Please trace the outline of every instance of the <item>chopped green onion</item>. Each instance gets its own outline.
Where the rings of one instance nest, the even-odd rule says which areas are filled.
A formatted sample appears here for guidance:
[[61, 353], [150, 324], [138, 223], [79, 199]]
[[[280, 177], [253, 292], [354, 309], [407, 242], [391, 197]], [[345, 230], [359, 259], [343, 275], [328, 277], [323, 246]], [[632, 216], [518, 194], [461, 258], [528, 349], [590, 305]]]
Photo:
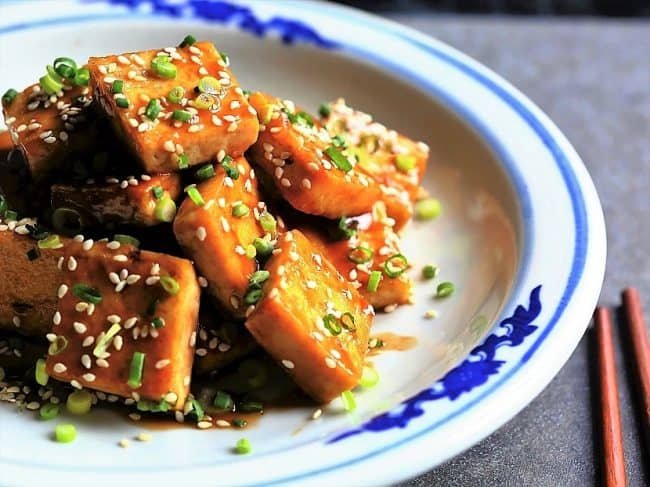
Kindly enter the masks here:
[[244, 401], [239, 405], [239, 409], [243, 412], [262, 412], [263, 410], [263, 405], [262, 403], [258, 401], [248, 400], [249, 401]]
[[151, 67], [154, 72], [159, 76], [166, 79], [171, 79], [176, 78], [177, 74], [177, 68], [171, 61], [170, 56], [158, 56], [151, 60]]
[[372, 260], [374, 254], [373, 250], [367, 247], [361, 246], [357, 246], [349, 251], [347, 257], [349, 260], [357, 264], [361, 264], [366, 263]]
[[395, 254], [387, 258], [383, 265], [384, 273], [390, 278], [396, 278], [402, 274], [408, 267], [408, 262], [405, 256], [401, 254]]
[[156, 186], [152, 188], [152, 192], [155, 199], [159, 199], [163, 196], [164, 192], [163, 188], [160, 186]]
[[248, 305], [253, 305], [257, 303], [262, 297], [263, 293], [261, 289], [253, 288], [254, 289], [249, 289], [244, 296], [244, 303]]
[[442, 282], [437, 286], [436, 295], [437, 298], [444, 298], [449, 296], [454, 292], [455, 288], [454, 284], [450, 282]]
[[18, 93], [15, 89], [11, 88], [12, 89], [9, 89], [3, 94], [2, 99], [2, 104], [6, 106], [10, 105], [15, 99], [17, 97]]
[[35, 368], [35, 380], [39, 385], [44, 386], [48, 383], [49, 376], [46, 371], [46, 360], [41, 358], [36, 361]]
[[164, 398], [157, 402], [148, 400], [139, 399], [136, 404], [136, 408], [140, 411], [151, 412], [168, 412], [170, 408], [170, 405]]
[[232, 216], [239, 218], [249, 215], [250, 211], [249, 207], [246, 205], [242, 203], [238, 203], [232, 206]]
[[164, 318], [160, 317], [155, 317], [151, 322], [152, 326], [157, 329], [159, 329], [165, 326], [166, 323], [165, 322]]
[[214, 399], [213, 403], [214, 407], [224, 412], [227, 411], [232, 411], [234, 407], [234, 402], [230, 394], [220, 390], [218, 390]]
[[55, 234], [52, 234], [47, 237], [38, 241], [37, 244], [39, 248], [44, 249], [57, 249], [62, 247], [63, 245], [61, 241], [59, 236]]
[[174, 295], [178, 293], [180, 289], [180, 285], [176, 279], [170, 276], [161, 276], [159, 281], [164, 290], [169, 294]]
[[415, 156], [407, 154], [397, 154], [395, 163], [398, 169], [403, 172], [408, 172], [416, 167], [416, 160]]
[[155, 214], [156, 218], [160, 221], [167, 222], [171, 222], [174, 218], [176, 214], [176, 204], [172, 199], [168, 197], [164, 197], [157, 202], [155, 209]]
[[270, 276], [270, 272], [266, 270], [260, 270], [252, 273], [249, 279], [249, 286], [254, 287], [260, 287], [268, 280]]
[[60, 443], [69, 443], [75, 440], [77, 434], [75, 426], [71, 424], [60, 424], [55, 427], [55, 431], [54, 436], [56, 441]]
[[63, 86], [62, 82], [57, 80], [49, 73], [39, 78], [39, 83], [41, 87], [46, 94], [50, 95], [55, 94], [62, 90]]
[[33, 247], [35, 248], [30, 249], [26, 254], [29, 260], [32, 261], [33, 261], [39, 258], [40, 257], [40, 253], [37, 247]]
[[88, 392], [84, 390], [78, 390], [80, 391], [75, 391], [68, 395], [66, 403], [66, 409], [72, 414], [78, 415], [82, 415], [86, 414], [90, 411], [92, 404], [92, 395]]
[[332, 138], [332, 144], [336, 147], [341, 149], [345, 149], [347, 145], [345, 139], [339, 134], [338, 134], [333, 137]]
[[77, 66], [76, 62], [72, 59], [67, 57], [60, 57], [55, 59], [53, 63], [53, 67], [56, 73], [60, 76], [67, 79], [72, 79], [75, 77], [77, 70]]
[[272, 234], [275, 234], [277, 230], [277, 223], [275, 218], [269, 213], [265, 211], [265, 212], [260, 215], [260, 224], [263, 230]]
[[253, 241], [253, 245], [256, 250], [256, 255], [262, 258], [266, 258], [271, 255], [274, 248], [273, 244], [268, 240], [257, 237]]
[[189, 160], [187, 155], [183, 153], [181, 154], [177, 154], [176, 156], [179, 169], [185, 169], [189, 167]]
[[426, 279], [431, 279], [435, 277], [438, 273], [439, 269], [435, 266], [430, 264], [423, 266], [422, 272], [422, 276]]
[[225, 64], [226, 66], [226, 67], [230, 65], [230, 60], [228, 54], [224, 52], [220, 52], [220, 56]]
[[353, 167], [346, 156], [336, 147], [333, 145], [324, 150], [336, 167], [345, 172], [349, 172]]
[[232, 421], [232, 425], [236, 427], [237, 428], [244, 428], [248, 425], [247, 421], [243, 419], [238, 418], [233, 420]]
[[362, 374], [360, 381], [360, 385], [365, 388], [370, 388], [376, 386], [379, 381], [379, 375], [375, 368], [367, 365], [363, 367]]
[[183, 48], [191, 46], [196, 43], [196, 38], [192, 35], [186, 35], [179, 45], [180, 48]]
[[381, 272], [375, 270], [370, 273], [370, 276], [367, 284], [367, 288], [368, 292], [376, 292], [379, 286], [382, 276]]
[[119, 79], [113, 81], [112, 88], [112, 93], [115, 94], [123, 94], [124, 85], [124, 81]]
[[48, 350], [48, 355], [53, 356], [58, 355], [66, 349], [68, 345], [68, 339], [63, 336], [57, 336], [53, 342], [49, 345]]
[[341, 400], [344, 408], [347, 412], [351, 412], [355, 410], [357, 406], [356, 403], [353, 393], [350, 391], [346, 391], [341, 394]]
[[343, 328], [347, 330], [352, 332], [356, 331], [356, 328], [354, 316], [349, 312], [348, 312], [341, 314], [340, 322]]
[[226, 155], [221, 161], [221, 165], [226, 173], [227, 176], [234, 180], [237, 180], [239, 176], [239, 171], [235, 165], [231, 156]]
[[185, 89], [181, 86], [176, 86], [170, 90], [167, 97], [170, 102], [175, 103], [179, 103], [181, 102], [183, 98], [185, 93]]
[[192, 403], [192, 410], [191, 410], [199, 421], [205, 416], [205, 415], [204, 411], [199, 402], [195, 399], [191, 397], [190, 400], [191, 405]]
[[432, 220], [436, 218], [441, 214], [442, 208], [441, 203], [436, 199], [432, 198], [428, 198], [423, 200], [416, 202], [415, 207], [415, 214], [417, 219], [422, 220]]
[[219, 103], [217, 98], [207, 93], [200, 93], [194, 100], [194, 107], [198, 109], [205, 110], [209, 110]]
[[58, 416], [59, 410], [59, 406], [51, 403], [46, 404], [42, 405], [39, 411], [39, 415], [42, 420], [47, 421], [53, 419]]
[[249, 440], [245, 438], [241, 438], [243, 439], [238, 440], [236, 444], [234, 449], [235, 453], [243, 455], [248, 454], [252, 452], [252, 446]]
[[346, 216], [339, 218], [338, 225], [338, 229], [342, 239], [348, 240], [357, 233], [358, 222], [355, 220], [348, 220]]
[[333, 336], [337, 336], [342, 332], [342, 328], [340, 323], [338, 319], [332, 314], [328, 314], [323, 317], [323, 322], [325, 327]]
[[109, 329], [104, 334], [99, 336], [96, 343], [92, 353], [95, 357], [102, 358], [107, 348], [112, 341], [113, 337], [121, 330], [121, 325], [118, 323], [113, 323]]
[[212, 164], [207, 164], [199, 168], [195, 173], [196, 177], [200, 180], [206, 180], [211, 178], [214, 177], [216, 173]]
[[245, 247], [245, 253], [246, 257], [250, 259], [254, 259], [257, 255], [257, 251], [254, 245], [250, 244]]
[[326, 118], [330, 116], [331, 112], [331, 107], [329, 103], [321, 103], [318, 109], [319, 114], [322, 118]]
[[145, 353], [139, 352], [134, 352], [132, 357], [129, 374], [129, 378], [127, 384], [132, 388], [137, 388], [141, 387], [142, 383], [143, 369], [144, 369]]
[[67, 235], [78, 234], [83, 227], [82, 221], [80, 213], [73, 209], [62, 207], [54, 210], [51, 217], [52, 225], [57, 232]]
[[115, 99], [115, 101], [116, 105], [120, 108], [127, 109], [129, 108], [130, 104], [129, 100], [125, 97], [119, 97]]
[[82, 283], [78, 283], [73, 286], [72, 291], [74, 295], [78, 297], [84, 301], [97, 305], [102, 302], [102, 297], [99, 291], [95, 288], [91, 287], [86, 284]]
[[16, 221], [18, 218], [18, 214], [16, 211], [12, 210], [6, 210], [4, 216], [6, 221]]
[[186, 190], [185, 191], [193, 202], [198, 206], [202, 206], [206, 203], [205, 202], [200, 192], [197, 187], [193, 184], [184, 189]]
[[75, 76], [73, 81], [75, 85], [80, 86], [88, 86], [90, 78], [90, 73], [88, 68], [83, 67], [78, 69]]
[[155, 313], [160, 300], [159, 298], [153, 298], [148, 305], [146, 312], [147, 316], [154, 316]]
[[188, 111], [183, 110], [175, 109], [172, 114], [172, 118], [175, 120], [183, 122], [189, 122], [191, 119], [193, 115]]
[[198, 87], [199, 92], [208, 94], [213, 95], [217, 94], [221, 89], [221, 84], [217, 78], [210, 76], [204, 76], [199, 80]]
[[310, 114], [306, 113], [307, 112], [301, 111], [296, 113], [292, 113], [286, 110], [284, 110], [288, 118], [291, 123], [308, 127], [313, 127], [314, 123], [313, 119]]
[[151, 120], [156, 120], [161, 111], [162, 108], [159, 101], [156, 99], [151, 99], [148, 104], [145, 110], [145, 116]]
[[136, 238], [129, 235], [123, 234], [115, 234], [113, 238], [114, 241], [118, 241], [122, 244], [130, 245], [137, 248], [140, 246], [140, 241]]

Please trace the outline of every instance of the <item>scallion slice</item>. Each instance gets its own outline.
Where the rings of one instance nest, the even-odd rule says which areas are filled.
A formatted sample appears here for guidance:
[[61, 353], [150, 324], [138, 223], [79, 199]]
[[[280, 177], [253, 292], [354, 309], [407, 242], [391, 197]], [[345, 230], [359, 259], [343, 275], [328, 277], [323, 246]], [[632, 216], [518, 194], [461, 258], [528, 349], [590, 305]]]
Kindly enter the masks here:
[[367, 365], [362, 368], [362, 375], [359, 383], [362, 387], [366, 388], [370, 388], [376, 386], [379, 381], [379, 375], [376, 369], [371, 366]]
[[159, 199], [163, 196], [164, 192], [163, 188], [160, 186], [156, 186], [151, 189], [152, 193], [155, 199]]
[[42, 405], [39, 411], [39, 415], [42, 420], [47, 421], [53, 419], [58, 416], [59, 412], [59, 406], [51, 403], [47, 403]]
[[241, 402], [238, 409], [244, 412], [262, 412], [264, 408], [262, 403], [258, 401], [247, 400]]
[[265, 211], [265, 212], [260, 215], [260, 224], [263, 230], [272, 234], [275, 234], [277, 231], [277, 223], [275, 218], [269, 213]]
[[346, 312], [341, 315], [340, 322], [342, 327], [348, 331], [352, 332], [356, 331], [355, 319], [353, 315], [349, 312]]
[[195, 173], [197, 179], [201, 180], [201, 181], [209, 179], [215, 176], [216, 173], [212, 164], [207, 164], [199, 168]]
[[408, 262], [405, 256], [401, 254], [395, 254], [387, 258], [383, 265], [384, 273], [390, 278], [396, 278], [404, 272], [405, 272], [408, 267]]
[[102, 358], [107, 349], [107, 348], [112, 341], [114, 337], [121, 329], [121, 325], [118, 323], [113, 323], [109, 329], [102, 335], [99, 336], [92, 353], [95, 357]]
[[331, 314], [326, 314], [323, 318], [323, 322], [325, 327], [333, 336], [337, 336], [342, 332], [342, 328], [340, 323], [336, 316], [330, 313]]
[[319, 114], [322, 118], [326, 118], [330, 116], [331, 112], [331, 107], [329, 103], [321, 103], [318, 109]]
[[169, 294], [174, 295], [178, 293], [180, 289], [180, 285], [176, 279], [170, 276], [161, 276], [159, 281], [164, 290]]
[[193, 35], [187, 34], [181, 42], [178, 47], [183, 48], [191, 46], [196, 43], [196, 39]]
[[220, 52], [220, 56], [224, 63], [225, 63], [226, 67], [230, 65], [230, 60], [228, 54], [224, 52]]
[[55, 234], [52, 234], [38, 241], [37, 244], [39, 248], [44, 249], [57, 249], [63, 247], [62, 243], [59, 236]]
[[121, 94], [123, 93], [124, 85], [124, 81], [119, 79], [113, 81], [112, 88], [112, 93], [115, 94]]
[[130, 245], [137, 248], [140, 246], [140, 241], [136, 238], [129, 235], [123, 234], [115, 234], [113, 238], [114, 241], [118, 241], [122, 244]]
[[141, 387], [143, 375], [144, 365], [146, 354], [142, 352], [134, 352], [131, 361], [129, 374], [129, 378], [127, 382], [130, 387], [135, 389]]
[[209, 110], [214, 108], [212, 107], [218, 107], [220, 102], [213, 95], [206, 93], [200, 93], [194, 100], [194, 107], [201, 110]]
[[179, 103], [181, 102], [183, 98], [185, 93], [185, 89], [181, 86], [176, 86], [170, 90], [167, 97], [170, 102], [175, 103]]
[[349, 251], [347, 256], [349, 260], [357, 264], [361, 264], [369, 262], [373, 258], [374, 254], [373, 250], [367, 247], [363, 246], [357, 246]]
[[119, 97], [114, 99], [116, 104], [119, 108], [128, 109], [130, 105], [130, 104], [129, 100], [125, 97]]
[[170, 197], [165, 197], [158, 200], [155, 209], [155, 217], [160, 221], [167, 222], [171, 222], [174, 218], [176, 214], [176, 204]]
[[379, 286], [382, 276], [381, 272], [375, 270], [370, 273], [369, 279], [367, 284], [367, 288], [368, 292], [376, 292]]
[[426, 279], [431, 279], [435, 277], [438, 273], [438, 267], [428, 264], [423, 267], [422, 272], [422, 276]]
[[73, 286], [72, 291], [75, 296], [79, 297], [83, 301], [97, 305], [102, 302], [102, 297], [100, 293], [97, 289], [90, 286], [84, 283], [78, 283]]
[[450, 282], [442, 282], [437, 286], [436, 295], [437, 298], [444, 298], [449, 296], [454, 293], [455, 288], [454, 284]]
[[189, 167], [189, 160], [187, 155], [183, 153], [181, 154], [177, 154], [176, 157], [179, 170], [180, 169], [185, 169]]
[[2, 99], [2, 103], [5, 107], [6, 106], [10, 105], [15, 99], [17, 97], [18, 93], [15, 89], [11, 88], [10, 88], [3, 94]]
[[162, 109], [160, 102], [156, 99], [151, 99], [148, 103], [145, 112], [145, 116], [151, 120], [156, 120]]
[[163, 328], [165, 325], [166, 324], [164, 318], [160, 317], [154, 317], [151, 322], [152, 326], [157, 329]]
[[357, 406], [356, 401], [352, 392], [350, 391], [346, 391], [341, 394], [341, 400], [344, 408], [346, 412], [351, 412], [355, 410]]
[[74, 84], [78, 86], [88, 86], [90, 77], [90, 73], [88, 68], [83, 67], [78, 69], [75, 76], [73, 80]]
[[60, 443], [69, 443], [75, 440], [77, 434], [75, 426], [71, 424], [60, 424], [55, 427], [55, 431], [54, 436], [55, 440]]
[[35, 368], [35, 379], [38, 384], [42, 386], [48, 385], [49, 376], [46, 371], [46, 360], [41, 358], [36, 361]]
[[234, 449], [235, 453], [243, 455], [248, 454], [252, 452], [252, 445], [250, 441], [246, 438], [241, 438], [243, 439], [238, 440], [236, 444]]
[[44, 92], [49, 95], [55, 94], [62, 90], [63, 86], [62, 82], [58, 81], [49, 73], [39, 78], [39, 83]]
[[264, 282], [268, 280], [270, 276], [270, 272], [266, 270], [260, 270], [252, 273], [249, 279], [249, 286], [258, 288], [262, 286]]
[[432, 220], [438, 217], [442, 210], [442, 206], [439, 200], [432, 198], [428, 198], [416, 202], [415, 207], [415, 215], [418, 220]]
[[57, 74], [62, 77], [68, 79], [73, 79], [76, 75], [77, 70], [77, 66], [76, 62], [72, 59], [67, 57], [60, 57], [55, 59], [53, 63], [53, 67]]
[[213, 401], [214, 407], [223, 412], [229, 412], [233, 410], [235, 404], [232, 398], [229, 394], [224, 391], [218, 390]]
[[239, 171], [235, 165], [231, 156], [226, 155], [221, 162], [221, 165], [226, 173], [227, 176], [234, 180], [237, 180], [239, 176]]
[[349, 239], [357, 233], [358, 222], [355, 220], [350, 220], [344, 216], [339, 219], [338, 224], [338, 229], [342, 239], [347, 240]]
[[407, 154], [397, 154], [395, 162], [396, 166], [399, 170], [403, 172], [407, 172], [415, 168], [417, 162], [415, 156]]
[[191, 200], [198, 206], [204, 206], [205, 202], [200, 192], [195, 184], [185, 187], [185, 191]]
[[188, 122], [190, 121], [192, 117], [192, 113], [188, 111], [184, 110], [175, 109], [172, 114], [172, 118], [175, 120], [183, 122]]
[[198, 86], [198, 90], [202, 93], [213, 95], [218, 94], [221, 89], [221, 84], [217, 78], [210, 76], [203, 76], [199, 81]]
[[267, 258], [271, 255], [274, 248], [273, 244], [268, 240], [257, 237], [253, 241], [253, 245], [256, 250], [256, 255], [262, 259]]
[[232, 206], [232, 216], [239, 218], [249, 215], [250, 211], [249, 207], [246, 205], [242, 203], [237, 203]]
[[53, 342], [49, 345], [48, 350], [48, 355], [53, 356], [58, 355], [66, 349], [68, 345], [68, 339], [63, 336], [57, 336]]
[[324, 150], [336, 167], [345, 172], [349, 172], [353, 167], [347, 157], [336, 147], [333, 145]]
[[263, 292], [261, 289], [255, 288], [253, 288], [248, 290], [244, 296], [244, 303], [248, 305], [253, 305], [255, 304], [262, 298]]
[[66, 402], [66, 409], [72, 414], [78, 415], [82, 415], [86, 414], [90, 411], [92, 404], [92, 395], [88, 392], [84, 390], [78, 390], [80, 391], [75, 391], [68, 395]]
[[160, 77], [168, 79], [172, 79], [176, 77], [177, 73], [177, 67], [171, 62], [171, 58], [168, 56], [161, 56], [156, 57], [152, 59], [151, 64], [151, 69]]

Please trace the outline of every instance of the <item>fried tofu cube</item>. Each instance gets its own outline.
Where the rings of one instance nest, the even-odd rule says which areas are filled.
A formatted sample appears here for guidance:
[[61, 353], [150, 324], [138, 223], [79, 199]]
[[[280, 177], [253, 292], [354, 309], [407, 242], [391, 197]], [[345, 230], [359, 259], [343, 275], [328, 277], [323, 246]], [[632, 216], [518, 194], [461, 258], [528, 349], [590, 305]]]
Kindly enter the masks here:
[[[413, 282], [406, 272], [402, 272], [394, 277], [387, 275], [385, 269], [387, 260], [402, 255], [399, 238], [391, 226], [386, 224], [380, 209], [372, 213], [347, 219], [346, 225], [356, 227], [356, 233], [349, 239], [335, 239], [322, 229], [311, 225], [300, 225], [300, 229], [323, 254], [375, 309], [408, 303], [412, 300]], [[381, 279], [376, 290], [372, 291], [368, 289], [368, 282], [373, 271], [381, 273]], [[398, 265], [403, 261], [398, 257]]]
[[374, 313], [372, 307], [337, 271], [300, 231], [292, 230], [279, 237], [276, 251], [265, 267], [270, 276], [263, 286], [263, 295], [246, 322], [246, 326], [256, 340], [288, 373], [303, 390], [318, 402], [325, 403], [356, 386], [360, 378], [368, 345], [369, 331]]
[[422, 197], [421, 183], [426, 170], [429, 153], [429, 148], [425, 143], [415, 141], [373, 120], [372, 116], [347, 106], [344, 99], [339, 99], [328, 105], [328, 115], [320, 120], [332, 137], [339, 136], [345, 141], [352, 153], [358, 157], [358, 169], [374, 179], [377, 183], [399, 193], [406, 192], [410, 201], [414, 202]]
[[67, 160], [76, 155], [90, 153], [97, 139], [97, 128], [95, 124], [92, 104], [93, 98], [92, 91], [89, 87], [64, 85], [65, 89], [58, 94], [49, 96], [43, 92], [39, 84], [34, 84], [18, 94], [13, 101], [3, 104], [4, 117], [13, 143], [23, 153], [33, 179], [40, 180], [51, 175], [62, 167]]
[[230, 174], [234, 176], [232, 170], [236, 168], [237, 178], [229, 176], [221, 164], [216, 164], [216, 175], [196, 187], [205, 204], [198, 205], [188, 196], [182, 204], [174, 221], [174, 233], [178, 242], [192, 259], [201, 275], [207, 279], [209, 292], [228, 310], [237, 316], [243, 316], [246, 310], [242, 300], [247, 289], [249, 275], [257, 269], [255, 256], [247, 255], [247, 249], [252, 245], [255, 238], [266, 236], [259, 219], [260, 211], [264, 214], [264, 207], [260, 202], [255, 173], [244, 157], [233, 159], [227, 158], [225, 164], [230, 165]]
[[0, 262], [2, 266], [2, 277], [0, 281], [0, 329], [9, 330], [44, 340], [51, 327], [57, 303], [56, 293], [60, 280], [61, 272], [58, 266], [59, 260], [62, 256], [64, 239], [52, 249], [39, 248], [36, 240], [29, 236], [29, 229], [36, 225], [36, 219], [23, 219], [18, 221], [0, 221]]
[[401, 225], [409, 219], [412, 213], [412, 205], [403, 195], [377, 182], [366, 173], [359, 170], [355, 159], [333, 139], [325, 129], [308, 114], [295, 108], [294, 103], [261, 93], [254, 93], [248, 98], [258, 114], [259, 119], [264, 128], [260, 133], [257, 141], [250, 150], [251, 159], [264, 170], [274, 182], [275, 187], [293, 207], [305, 213], [333, 218], [368, 213], [376, 201], [383, 200], [389, 209], [389, 215]]
[[103, 226], [113, 224], [127, 224], [139, 226], [152, 226], [162, 223], [156, 215], [157, 202], [166, 199], [177, 200], [181, 192], [181, 180], [179, 174], [165, 174], [151, 176], [143, 175], [138, 178], [131, 177], [120, 180], [116, 178], [108, 178], [102, 183], [94, 183], [78, 186], [67, 184], [54, 184], [51, 189], [52, 209], [63, 207], [71, 208], [79, 212], [84, 222], [84, 227]]
[[207, 161], [222, 150], [234, 157], [242, 155], [256, 139], [259, 127], [257, 118], [232, 73], [213, 44], [208, 42], [198, 42], [189, 47], [168, 48], [164, 51], [152, 50], [90, 59], [91, 82], [95, 88], [99, 104], [112, 120], [117, 132], [140, 161], [147, 172], [152, 174], [170, 172]]
[[52, 327], [53, 338], [46, 362], [47, 374], [78, 388], [85, 387], [126, 397], [158, 402], [166, 401], [171, 409], [182, 409], [189, 390], [199, 306], [200, 291], [192, 264], [187, 260], [163, 254], [139, 250], [135, 247], [114, 241], [85, 242], [75, 241], [65, 247], [62, 281], [57, 291], [59, 299]]

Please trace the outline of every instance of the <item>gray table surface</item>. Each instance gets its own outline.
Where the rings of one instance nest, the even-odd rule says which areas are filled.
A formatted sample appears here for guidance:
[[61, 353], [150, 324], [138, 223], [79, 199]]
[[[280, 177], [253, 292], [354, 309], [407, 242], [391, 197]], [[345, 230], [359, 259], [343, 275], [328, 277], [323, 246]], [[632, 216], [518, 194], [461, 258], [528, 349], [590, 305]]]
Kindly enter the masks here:
[[[608, 266], [600, 304], [615, 306], [620, 303], [619, 290], [632, 283], [641, 290], [648, 320], [650, 305], [650, 265], [646, 259], [650, 245], [650, 200], [648, 193], [650, 172], [650, 22], [577, 19], [564, 20], [445, 16], [429, 14], [392, 14], [387, 17], [413, 27], [446, 42], [472, 56], [508, 79], [542, 108], [566, 134], [581, 155], [598, 189], [606, 218], [608, 239]], [[564, 368], [538, 398], [502, 428], [474, 447], [434, 470], [404, 484], [410, 486], [577, 486], [598, 484], [601, 473], [599, 465], [598, 430], [594, 430], [596, 389], [593, 378], [593, 347], [589, 332]], [[630, 359], [622, 347], [626, 342], [617, 336], [619, 375], [625, 436], [626, 460], [629, 486], [650, 484], [650, 458], [643, 456], [631, 394], [631, 378], [624, 366]]]

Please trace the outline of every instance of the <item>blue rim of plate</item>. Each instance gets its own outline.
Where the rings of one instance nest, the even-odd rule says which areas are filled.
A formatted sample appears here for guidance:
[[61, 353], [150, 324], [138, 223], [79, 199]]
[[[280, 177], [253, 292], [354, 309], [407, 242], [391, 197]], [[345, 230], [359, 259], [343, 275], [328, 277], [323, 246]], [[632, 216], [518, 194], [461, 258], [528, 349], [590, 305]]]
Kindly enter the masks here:
[[[588, 243], [588, 224], [583, 196], [578, 182], [568, 157], [543, 122], [514, 95], [502, 86], [500, 82], [492, 79], [470, 65], [437, 48], [433, 43], [426, 42], [408, 28], [373, 19], [369, 16], [356, 14], [355, 21], [372, 29], [397, 38], [426, 53], [448, 64], [479, 83], [492, 92], [522, 118], [537, 135], [551, 153], [565, 183], [570, 199], [576, 228], [572, 266], [565, 289], [551, 318], [538, 337], [511, 369], [496, 376], [497, 380], [488, 386], [484, 386], [480, 394], [456, 411], [411, 435], [376, 450], [346, 461], [263, 483], [269, 485], [296, 481], [315, 475], [343, 468], [387, 452], [426, 434], [470, 409], [501, 386], [529, 360], [555, 326], [570, 300], [584, 270], [586, 250]], [[459, 102], [416, 73], [395, 66], [371, 52], [362, 50], [350, 45], [339, 43], [340, 50], [346, 53], [361, 55], [382, 67], [389, 68], [403, 79], [413, 82], [456, 114], [476, 131], [502, 162], [519, 198], [526, 238], [517, 281], [525, 275], [529, 256], [532, 227], [532, 215], [526, 186], [510, 156], [490, 130]], [[166, 16], [129, 12], [117, 14], [96, 14], [66, 17], [19, 23], [0, 28], [0, 35], [29, 29], [79, 23], [120, 19], [143, 20], [165, 20]], [[339, 9], [310, 3], [309, 8], [334, 18]], [[184, 465], [180, 467], [167, 467], [175, 470], [188, 468], [218, 466], [217, 462]], [[12, 461], [13, 464], [59, 470], [56, 465], [28, 463]], [[82, 468], [76, 467], [78, 471], [101, 471], [94, 467]], [[122, 469], [126, 473], [143, 471], [140, 469]], [[517, 282], [513, 287], [513, 296], [520, 289]], [[183, 20], [206, 20], [198, 18], [184, 18]], [[354, 11], [346, 8], [347, 14]], [[299, 448], [299, 444], [288, 449]], [[70, 467], [59, 467], [68, 471]], [[511, 302], [504, 309], [510, 307]]]

